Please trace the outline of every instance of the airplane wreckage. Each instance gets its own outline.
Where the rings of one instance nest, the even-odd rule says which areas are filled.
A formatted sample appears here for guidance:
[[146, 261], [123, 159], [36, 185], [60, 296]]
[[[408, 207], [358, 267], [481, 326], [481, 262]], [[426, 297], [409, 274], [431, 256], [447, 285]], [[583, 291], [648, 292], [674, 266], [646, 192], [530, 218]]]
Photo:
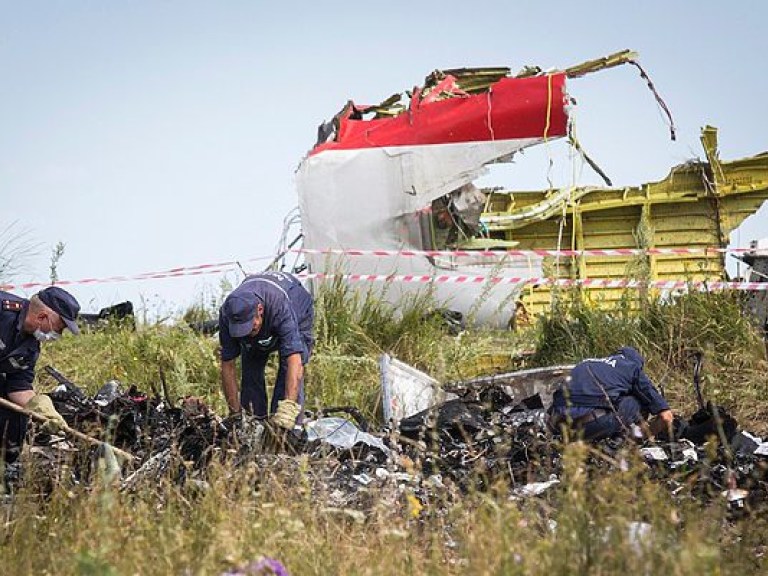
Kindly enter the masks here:
[[[499, 326], [512, 325], [517, 310], [533, 315], [551, 306], [553, 286], [579, 286], [589, 298], [605, 306], [614, 305], [625, 292], [627, 279], [641, 279], [652, 288], [661, 281], [712, 282], [726, 279], [724, 249], [732, 231], [768, 199], [768, 152], [730, 162], [719, 159], [716, 128], [704, 127], [701, 137], [705, 158], [673, 167], [665, 179], [636, 186], [616, 188], [582, 149], [572, 131], [568, 113], [573, 103], [565, 81], [624, 64], [636, 65], [668, 119], [673, 140], [675, 135], [671, 114], [636, 59], [637, 54], [628, 50], [562, 70], [546, 72], [529, 67], [512, 77], [509, 68], [482, 68], [435, 71], [410, 93], [394, 95], [377, 106], [361, 106], [349, 101], [333, 119], [319, 127], [317, 143], [299, 165], [296, 173], [304, 271], [310, 280], [339, 274], [349, 280], [394, 280], [380, 291], [392, 303], [427, 285], [448, 308], [471, 315], [475, 322]], [[529, 191], [478, 188], [474, 183], [492, 163], [508, 162], [520, 150], [565, 137], [586, 163], [602, 176], [608, 187], [591, 186]], [[283, 256], [292, 246], [283, 246]]]

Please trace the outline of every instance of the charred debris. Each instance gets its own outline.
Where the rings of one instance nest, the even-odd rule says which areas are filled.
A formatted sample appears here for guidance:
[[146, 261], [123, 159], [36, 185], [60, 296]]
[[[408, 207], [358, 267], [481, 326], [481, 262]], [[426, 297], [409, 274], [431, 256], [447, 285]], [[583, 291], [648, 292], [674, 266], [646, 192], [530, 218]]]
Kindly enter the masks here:
[[123, 302], [102, 308], [96, 313], [89, 313], [81, 312], [78, 316], [78, 320], [81, 325], [92, 331], [111, 325], [117, 324], [121, 326], [126, 326], [131, 328], [135, 328], [135, 319], [133, 302], [128, 301]]
[[[447, 505], [469, 491], [485, 490], [500, 479], [507, 482], [510, 500], [558, 497], [551, 487], [561, 482], [563, 439], [553, 436], [546, 423], [546, 411], [555, 388], [567, 375], [570, 367], [553, 367], [521, 371], [444, 385], [444, 398], [430, 407], [375, 431], [355, 407], [338, 407], [307, 414], [302, 432], [277, 447], [264, 423], [250, 416], [220, 417], [196, 397], [172, 401], [163, 387], [150, 393], [110, 380], [92, 397], [51, 367], [46, 369], [61, 384], [50, 394], [56, 407], [72, 428], [104, 440], [136, 457], [133, 463], [120, 463], [105, 450], [33, 430], [29, 453], [17, 463], [5, 467], [5, 486], [12, 491], [39, 469], [47, 472], [41, 481], [48, 490], [57, 484], [91, 486], [106, 469], [120, 491], [153, 490], [162, 480], [206, 490], [210, 467], [214, 462], [229, 463], [235, 468], [254, 465], [260, 474], [289, 479], [302, 468], [318, 498], [330, 509], [362, 517], [376, 502], [400, 500], [406, 494], [422, 503]], [[696, 388], [701, 408], [688, 419], [677, 418], [673, 438], [608, 440], [594, 444], [588, 464], [591, 470], [608, 472], [626, 465], [626, 456], [633, 452], [646, 462], [649, 476], [664, 484], [675, 499], [696, 499], [704, 504], [725, 498], [737, 518], [768, 507], [768, 442], [741, 429], [725, 409], [706, 403], [699, 392], [697, 367]]]

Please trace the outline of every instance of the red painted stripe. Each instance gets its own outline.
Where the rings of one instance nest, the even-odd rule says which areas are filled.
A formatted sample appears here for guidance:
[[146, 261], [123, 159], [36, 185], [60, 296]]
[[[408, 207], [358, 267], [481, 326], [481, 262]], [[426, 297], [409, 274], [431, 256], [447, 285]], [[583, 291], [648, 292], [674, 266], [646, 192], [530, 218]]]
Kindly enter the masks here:
[[505, 78], [493, 84], [488, 92], [475, 95], [430, 102], [412, 103], [411, 109], [393, 118], [357, 120], [346, 117], [341, 119], [337, 140], [319, 145], [310, 154], [315, 154], [329, 150], [344, 150], [394, 146], [407, 146], [538, 138], [554, 138], [566, 135], [567, 116], [565, 108], [565, 74], [558, 73], [553, 75], [519, 79]]

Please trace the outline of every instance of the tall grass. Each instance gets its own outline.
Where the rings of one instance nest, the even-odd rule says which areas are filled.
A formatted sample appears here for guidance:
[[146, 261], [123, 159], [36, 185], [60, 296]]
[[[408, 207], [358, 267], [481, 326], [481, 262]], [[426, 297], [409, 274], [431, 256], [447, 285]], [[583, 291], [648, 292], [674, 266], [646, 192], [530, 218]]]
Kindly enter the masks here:
[[670, 299], [646, 298], [638, 311], [637, 302], [627, 296], [616, 309], [606, 312], [587, 302], [576, 292], [563, 294], [551, 316], [540, 319], [537, 349], [533, 362], [539, 365], [575, 362], [582, 358], [606, 355], [625, 345], [635, 346], [646, 357], [648, 370], [655, 382], [663, 387], [673, 405], [690, 414], [697, 408], [692, 387], [692, 352], [703, 351], [705, 360], [701, 379], [706, 397], [714, 402], [729, 407], [746, 427], [763, 434], [768, 433], [768, 383], [764, 376], [768, 369], [763, 342], [752, 318], [744, 312], [741, 294], [730, 292], [703, 292], [693, 291]]
[[[720, 542], [738, 535], [727, 525], [724, 507], [703, 508], [690, 503], [673, 501], [664, 487], [646, 478], [645, 466], [628, 455], [628, 465], [590, 477], [585, 467], [590, 450], [580, 443], [566, 449], [563, 482], [542, 499], [520, 502], [507, 499], [508, 487], [501, 481], [485, 493], [470, 493], [461, 498], [437, 491], [423, 497], [420, 509], [413, 510], [410, 494], [394, 484], [378, 484], [369, 488], [372, 504], [363, 511], [352, 512], [329, 506], [319, 478], [306, 463], [288, 469], [276, 462], [274, 468], [213, 466], [208, 488], [178, 487], [167, 481], [127, 495], [108, 485], [58, 487], [44, 501], [29, 489], [18, 493], [11, 516], [0, 529], [4, 574], [214, 574], [242, 565], [262, 555], [279, 559], [294, 574], [539, 574], [551, 576], [574, 574], [670, 574], [758, 573], [759, 565], [753, 551], [737, 543], [725, 553]], [[762, 541], [753, 535], [751, 545]]]
[[396, 307], [387, 301], [382, 293], [371, 289], [364, 291], [355, 290], [341, 280], [335, 280], [321, 286], [316, 297], [315, 322], [316, 347], [314, 357], [307, 370], [307, 389], [321, 405], [355, 404], [361, 406], [369, 418], [377, 419], [380, 382], [378, 367], [379, 356], [385, 352], [428, 373], [441, 380], [456, 379], [471, 369], [473, 364], [488, 348], [489, 336], [484, 334], [452, 336], [435, 310], [441, 307], [429, 290], [407, 296]]
[[[44, 346], [37, 368], [51, 364], [77, 384], [93, 393], [108, 380], [117, 380], [126, 386], [133, 385], [146, 392], [163, 393], [162, 386], [166, 384], [166, 392], [173, 398], [190, 395], [201, 396], [215, 402], [217, 397], [219, 377], [216, 351], [218, 343], [215, 337], [200, 336], [186, 326], [142, 325], [135, 330], [120, 324], [77, 337], [67, 335], [54, 345]], [[38, 370], [40, 380], [37, 385], [44, 389], [55, 384], [42, 370]]]
[[[326, 484], [334, 474], [316, 462], [280, 458], [234, 469], [228, 462], [211, 464], [208, 486], [179, 486], [168, 480], [124, 494], [107, 482], [85, 486], [60, 479], [44, 498], [32, 472], [13, 500], [0, 505], [0, 573], [15, 574], [216, 574], [264, 555], [280, 559], [293, 574], [644, 574], [760, 574], [766, 570], [760, 555], [768, 543], [765, 517], [734, 524], [728, 518], [723, 501], [704, 506], [684, 496], [673, 498], [665, 485], [649, 478], [648, 469], [631, 451], [608, 459], [577, 442], [565, 448], [562, 481], [538, 499], [510, 500], [510, 486], [502, 480], [482, 492], [460, 493], [446, 481], [445, 488], [422, 490], [417, 507], [407, 483], [378, 481], [362, 490], [364, 510], [347, 511], [331, 504], [333, 487]], [[536, 341], [536, 364], [557, 364], [612, 351], [620, 345], [635, 345], [647, 356], [649, 373], [663, 385], [676, 410], [693, 409], [688, 349], [705, 349], [705, 394], [732, 407], [744, 426], [758, 433], [768, 432], [768, 383], [758, 335], [741, 314], [738, 299], [725, 294], [690, 294], [671, 301], [649, 301], [638, 315], [627, 306], [607, 315], [573, 299], [537, 326], [536, 333], [511, 334], [470, 330], [454, 337], [427, 313], [436, 305], [428, 295], [416, 296], [397, 311], [372, 293], [354, 293], [338, 282], [317, 293], [316, 353], [306, 372], [309, 407], [354, 404], [375, 417], [378, 400], [378, 355], [386, 351], [446, 381], [472, 373], [481, 355], [502, 346], [527, 350]], [[50, 363], [92, 392], [113, 377], [148, 391], [160, 384], [160, 370], [173, 396], [199, 395], [221, 411], [215, 337], [199, 336], [181, 323], [177, 326], [139, 325], [135, 331], [119, 327], [46, 345], [39, 366]], [[587, 469], [587, 460], [603, 458], [604, 465]], [[37, 385], [44, 390], [52, 383], [44, 378]]]
[[536, 361], [540, 363], [555, 363], [584, 357], [606, 355], [625, 345], [633, 345], [675, 367], [682, 367], [692, 350], [704, 350], [720, 363], [753, 362], [760, 357], [762, 345], [749, 317], [744, 312], [740, 295], [732, 292], [700, 292], [694, 291], [669, 299], [657, 297], [643, 299], [640, 311], [628, 293], [614, 310], [605, 311], [583, 299], [579, 292], [564, 293], [550, 316], [541, 319]]
[[387, 301], [383, 295], [372, 288], [362, 292], [354, 289], [340, 279], [321, 286], [316, 299], [316, 335], [318, 348], [344, 355], [361, 356], [388, 352], [397, 356], [404, 361], [425, 369], [432, 367], [440, 353], [440, 344], [444, 331], [439, 318], [430, 314], [437, 306], [430, 291], [410, 294], [403, 298], [396, 308]]

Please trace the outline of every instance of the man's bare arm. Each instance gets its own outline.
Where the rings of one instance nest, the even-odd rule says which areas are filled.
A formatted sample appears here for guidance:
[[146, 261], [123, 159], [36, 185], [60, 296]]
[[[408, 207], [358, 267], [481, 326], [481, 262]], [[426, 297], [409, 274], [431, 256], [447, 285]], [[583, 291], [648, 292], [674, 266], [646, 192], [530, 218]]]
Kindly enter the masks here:
[[228, 406], [231, 412], [236, 413], [241, 411], [241, 407], [237, 382], [235, 359], [221, 362], [221, 384], [223, 393]]
[[663, 432], [669, 433], [671, 438], [671, 434], [674, 418], [672, 410], [668, 409], [660, 412], [652, 419], [649, 426], [652, 435], [655, 436]]
[[301, 380], [303, 377], [304, 370], [302, 362], [302, 358], [300, 353], [294, 353], [287, 357], [287, 365], [285, 385], [285, 398], [296, 402], [298, 401], [299, 389]]
[[8, 400], [22, 407], [26, 406], [26, 405], [32, 397], [37, 394], [32, 390], [23, 390], [25, 391], [12, 392], [8, 393]]

